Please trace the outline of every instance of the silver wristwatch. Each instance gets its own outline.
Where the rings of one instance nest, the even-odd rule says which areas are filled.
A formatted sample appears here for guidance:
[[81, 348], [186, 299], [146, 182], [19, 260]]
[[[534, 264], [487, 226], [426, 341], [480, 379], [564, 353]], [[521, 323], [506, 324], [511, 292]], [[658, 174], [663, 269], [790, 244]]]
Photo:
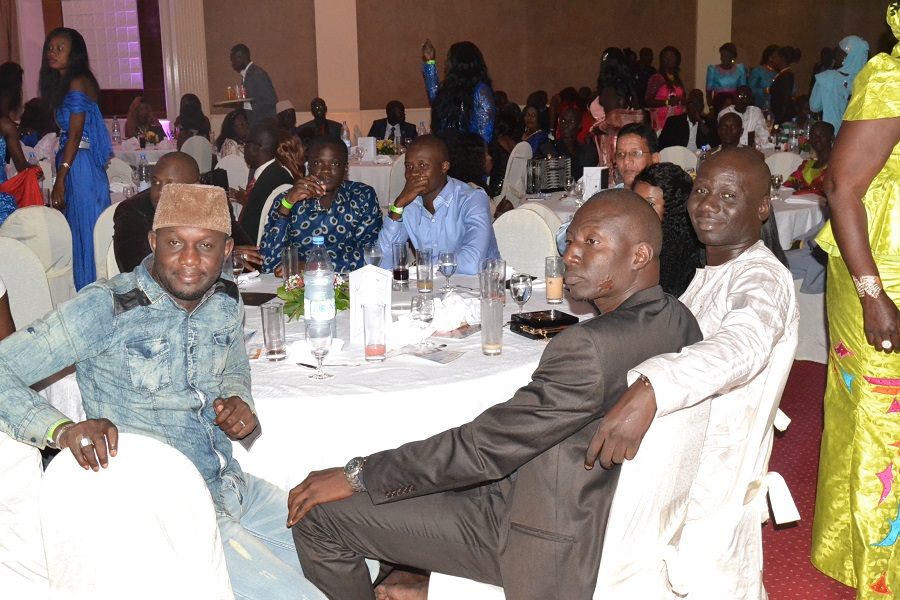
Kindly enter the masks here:
[[364, 466], [366, 461], [366, 457], [355, 457], [348, 462], [344, 468], [344, 474], [354, 492], [365, 492], [366, 488], [361, 477]]

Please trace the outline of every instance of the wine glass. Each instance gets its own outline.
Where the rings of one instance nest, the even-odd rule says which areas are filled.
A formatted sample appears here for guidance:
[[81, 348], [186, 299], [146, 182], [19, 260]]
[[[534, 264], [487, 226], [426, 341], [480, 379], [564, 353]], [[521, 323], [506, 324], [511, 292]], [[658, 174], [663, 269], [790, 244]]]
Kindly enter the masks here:
[[564, 184], [565, 194], [559, 199], [561, 200], [572, 195], [572, 193], [576, 184], [576, 180], [571, 175], [567, 175], [565, 179]]
[[457, 266], [457, 259], [455, 253], [450, 251], [444, 251], [439, 253], [438, 264], [439, 270], [446, 279], [446, 285], [438, 290], [444, 292], [451, 292], [456, 290], [450, 284], [450, 277], [456, 272]]
[[380, 246], [377, 244], [368, 244], [364, 246], [364, 257], [366, 264], [372, 265], [376, 267], [380, 267], [383, 257]]
[[[413, 297], [411, 301], [411, 315], [416, 322], [420, 329], [425, 330], [429, 326], [433, 319], [435, 310], [434, 301], [431, 295], [420, 294]], [[418, 345], [421, 349], [425, 344], [424, 339], [420, 339]]]
[[353, 157], [357, 163], [361, 163], [363, 159], [365, 153], [365, 149], [360, 146], [355, 146], [352, 153]]
[[317, 369], [315, 373], [309, 375], [309, 379], [318, 380], [326, 380], [332, 378], [333, 375], [325, 373], [322, 368], [322, 364], [325, 357], [328, 353], [332, 344], [332, 325], [331, 320], [321, 321], [306, 319], [306, 338], [312, 354], [317, 359]]
[[783, 182], [783, 176], [780, 174], [773, 174], [771, 177], [771, 184], [773, 189], [777, 191], [779, 190]]
[[532, 292], [532, 281], [530, 275], [526, 274], [516, 274], [511, 277], [510, 282], [510, 291], [514, 300], [519, 305], [519, 314], [522, 314], [524, 305], [529, 299]]
[[573, 188], [573, 192], [576, 204], [579, 207], [583, 204], [584, 200], [585, 187], [583, 181], [578, 181]]

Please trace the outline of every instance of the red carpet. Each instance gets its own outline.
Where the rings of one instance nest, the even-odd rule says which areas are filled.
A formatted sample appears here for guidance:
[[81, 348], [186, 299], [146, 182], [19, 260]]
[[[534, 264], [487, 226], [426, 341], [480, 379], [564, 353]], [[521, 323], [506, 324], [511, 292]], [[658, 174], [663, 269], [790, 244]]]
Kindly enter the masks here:
[[801, 521], [794, 525], [774, 527], [771, 521], [763, 527], [764, 567], [764, 583], [771, 600], [854, 600], [855, 590], [833, 580], [819, 572], [810, 564], [811, 534], [820, 441], [823, 424], [823, 399], [827, 366], [812, 362], [798, 361], [794, 363], [780, 407], [792, 420], [790, 427], [782, 434], [776, 434], [769, 469], [779, 473], [785, 478], [801, 516]]

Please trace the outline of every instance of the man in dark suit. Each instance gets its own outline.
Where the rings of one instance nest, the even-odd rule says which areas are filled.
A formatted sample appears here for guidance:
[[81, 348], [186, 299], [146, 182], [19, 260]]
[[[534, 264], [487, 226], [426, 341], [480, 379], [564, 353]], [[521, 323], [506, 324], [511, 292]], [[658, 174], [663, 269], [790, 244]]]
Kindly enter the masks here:
[[306, 128], [310, 128], [314, 131], [316, 136], [332, 136], [340, 138], [341, 134], [341, 124], [331, 120], [326, 119], [327, 110], [327, 106], [325, 102], [322, 98], [315, 98], [311, 101], [310, 110], [313, 116], [312, 120], [300, 125], [298, 129], [302, 130]]
[[597, 195], [580, 208], [568, 230], [565, 279], [573, 298], [593, 302], [602, 315], [566, 329], [550, 342], [530, 382], [506, 402], [489, 408], [472, 422], [422, 441], [350, 461], [346, 467], [315, 472], [290, 492], [288, 525], [294, 527], [294, 539], [304, 574], [331, 599], [374, 598], [364, 556], [502, 585], [507, 599], [590, 598], [594, 592], [607, 518], [619, 471], [590, 472], [583, 469], [583, 448], [612, 401], [627, 388], [626, 372], [644, 358], [676, 350], [702, 338], [697, 323], [683, 305], [658, 287], [661, 230], [658, 218], [647, 203], [629, 190], [611, 190]]
[[244, 103], [244, 108], [247, 112], [248, 123], [251, 127], [262, 120], [275, 117], [275, 108], [278, 101], [274, 87], [270, 78], [266, 72], [251, 61], [249, 48], [243, 44], [237, 44], [231, 50], [230, 57], [232, 68], [241, 74], [247, 98], [253, 98], [253, 102]]
[[276, 148], [278, 144], [278, 126], [275, 120], [266, 120], [253, 127], [244, 142], [244, 155], [245, 161], [252, 174], [246, 193], [246, 202], [240, 218], [240, 224], [249, 237], [255, 242], [259, 237], [260, 227], [264, 225], [262, 214], [266, 207], [266, 201], [277, 187], [284, 184], [293, 185], [293, 178], [289, 171], [276, 160]]
[[720, 145], [715, 117], [703, 115], [704, 101], [703, 93], [697, 88], [689, 92], [685, 104], [686, 112], [680, 115], [668, 117], [659, 137], [659, 147], [662, 149], [673, 146], [684, 146], [693, 151], [698, 150], [705, 145], [712, 147]]
[[416, 127], [412, 124], [405, 121], [405, 107], [400, 101], [392, 100], [386, 106], [386, 110], [387, 118], [375, 120], [369, 130], [368, 137], [374, 137], [379, 140], [384, 139], [396, 140], [398, 136], [402, 140], [407, 138], [412, 139], [416, 138], [417, 132]]

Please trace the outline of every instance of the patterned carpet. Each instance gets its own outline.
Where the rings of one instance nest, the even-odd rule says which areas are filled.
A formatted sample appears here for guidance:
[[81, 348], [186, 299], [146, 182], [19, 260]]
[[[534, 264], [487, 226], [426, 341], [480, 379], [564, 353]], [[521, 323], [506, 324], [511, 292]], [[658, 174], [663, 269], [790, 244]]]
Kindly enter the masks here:
[[776, 435], [770, 462], [770, 470], [780, 473], [786, 480], [801, 516], [801, 521], [793, 525], [773, 527], [772, 521], [763, 527], [764, 568], [764, 581], [771, 600], [854, 600], [856, 591], [833, 580], [816, 570], [810, 563], [811, 530], [814, 507], [819, 447], [823, 425], [823, 398], [826, 374], [826, 365], [805, 361], [795, 361], [780, 407], [793, 421], [785, 433]]

